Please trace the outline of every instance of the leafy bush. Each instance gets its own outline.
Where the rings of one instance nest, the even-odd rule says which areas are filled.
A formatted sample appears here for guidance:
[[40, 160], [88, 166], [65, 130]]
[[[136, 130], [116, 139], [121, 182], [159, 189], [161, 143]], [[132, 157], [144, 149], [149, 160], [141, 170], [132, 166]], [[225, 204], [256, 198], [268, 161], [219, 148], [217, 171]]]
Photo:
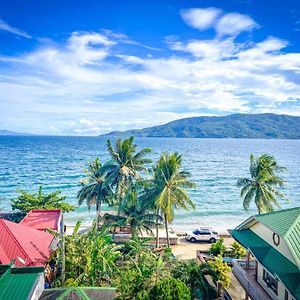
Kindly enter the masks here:
[[210, 248], [209, 253], [215, 256], [221, 255], [222, 257], [224, 253], [226, 249], [226, 248], [224, 244], [224, 238], [220, 238], [217, 242], [212, 244]]
[[246, 256], [246, 249], [239, 244], [240, 243], [234, 242], [231, 246], [232, 248], [231, 253], [230, 253], [233, 258], [238, 258], [238, 259], [242, 258]]
[[[116, 283], [120, 292], [116, 299], [121, 300], [134, 299], [138, 298], [137, 294], [145, 288], [146, 278], [136, 269], [130, 270], [132, 269], [127, 269], [129, 270], [122, 271], [117, 279]], [[139, 298], [139, 299], [143, 299], [141, 294], [140, 293]]]
[[189, 288], [181, 280], [170, 277], [161, 280], [150, 290], [149, 295], [149, 300], [191, 300], [191, 294]]
[[190, 261], [186, 262], [178, 261], [174, 267], [171, 271], [171, 276], [180, 280], [183, 282], [191, 289], [192, 297], [198, 299], [215, 299], [217, 293], [214, 287], [209, 284], [204, 275], [212, 275], [211, 271], [206, 264], [200, 265], [194, 261]]
[[214, 279], [219, 283], [225, 288], [226, 288], [229, 286], [231, 279], [229, 273], [231, 270], [231, 268], [226, 264], [228, 263], [223, 262], [223, 259], [221, 255], [216, 256], [218, 257], [214, 257], [214, 259], [209, 261], [208, 264], [214, 274]]

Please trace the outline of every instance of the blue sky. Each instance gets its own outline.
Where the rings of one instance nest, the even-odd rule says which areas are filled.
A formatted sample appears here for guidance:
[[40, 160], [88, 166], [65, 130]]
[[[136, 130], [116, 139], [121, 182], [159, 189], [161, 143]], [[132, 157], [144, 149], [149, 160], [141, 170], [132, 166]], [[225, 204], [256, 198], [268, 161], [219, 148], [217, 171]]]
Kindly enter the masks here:
[[224, 115], [232, 113], [258, 113], [269, 112], [300, 115], [300, 1], [249, 0], [147, 1], [98, 1], [94, 0], [8, 1], [0, 0], [0, 128], [33, 133], [92, 135], [110, 131], [145, 127], [164, 123], [178, 118], [202, 115]]

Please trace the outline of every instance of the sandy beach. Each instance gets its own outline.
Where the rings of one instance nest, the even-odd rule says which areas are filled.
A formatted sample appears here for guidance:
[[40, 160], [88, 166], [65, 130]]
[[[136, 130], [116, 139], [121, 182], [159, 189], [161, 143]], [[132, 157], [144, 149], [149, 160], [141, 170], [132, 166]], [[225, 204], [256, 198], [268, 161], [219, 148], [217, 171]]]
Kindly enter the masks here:
[[[176, 258], [181, 260], [192, 259], [196, 258], [196, 251], [199, 250], [206, 251], [204, 250], [209, 250], [209, 249], [211, 245], [210, 243], [203, 242], [199, 242], [193, 243], [186, 241], [184, 237], [182, 237], [178, 239], [178, 243], [177, 245], [173, 245], [171, 246], [174, 254]], [[229, 237], [224, 237], [224, 243], [227, 247], [231, 245], [234, 241], [233, 237], [227, 236]]]

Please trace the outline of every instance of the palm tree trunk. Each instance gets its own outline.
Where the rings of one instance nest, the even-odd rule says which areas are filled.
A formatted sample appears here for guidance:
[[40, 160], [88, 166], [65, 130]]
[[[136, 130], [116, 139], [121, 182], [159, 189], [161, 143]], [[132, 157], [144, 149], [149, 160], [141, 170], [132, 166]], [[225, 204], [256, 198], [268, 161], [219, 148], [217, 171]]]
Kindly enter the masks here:
[[98, 200], [96, 206], [97, 222], [97, 229], [101, 228], [100, 227], [101, 215], [101, 201], [98, 202]]
[[[122, 200], [121, 194], [118, 194], [118, 207], [117, 216], [119, 217], [121, 213], [121, 198]], [[116, 232], [117, 227], [115, 224], [113, 231], [112, 239], [114, 240], [114, 239]], [[118, 187], [118, 193], [121, 193], [120, 189]]]
[[165, 225], [166, 233], [167, 243], [167, 247], [170, 247], [169, 233], [168, 230], [168, 223], [166, 214], [164, 215], [165, 219]]
[[131, 225], [131, 230], [132, 234], [131, 237], [134, 241], [137, 237], [138, 236], [136, 227]]
[[156, 224], [156, 248], [160, 247], [159, 246], [159, 222], [158, 224], [159, 220], [159, 216], [158, 218], [159, 214], [159, 209], [157, 209], [157, 213]]

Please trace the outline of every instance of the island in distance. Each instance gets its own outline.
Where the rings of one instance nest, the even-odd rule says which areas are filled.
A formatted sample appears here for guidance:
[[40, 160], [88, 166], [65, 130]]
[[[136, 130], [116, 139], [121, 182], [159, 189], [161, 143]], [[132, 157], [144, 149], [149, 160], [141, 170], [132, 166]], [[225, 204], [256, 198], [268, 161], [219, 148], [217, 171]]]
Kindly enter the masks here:
[[100, 136], [115, 137], [124, 137], [128, 136], [145, 137], [165, 137], [188, 138], [234, 138], [269, 139], [300, 139], [300, 117], [296, 116], [271, 114], [272, 113], [266, 113], [264, 114], [234, 114], [226, 116], [205, 116], [186, 118], [173, 121], [166, 124], [142, 129], [136, 129], [124, 131], [115, 131]]
[[23, 136], [34, 135], [29, 133], [16, 132], [8, 130], [2, 129], [0, 129], [0, 136]]

